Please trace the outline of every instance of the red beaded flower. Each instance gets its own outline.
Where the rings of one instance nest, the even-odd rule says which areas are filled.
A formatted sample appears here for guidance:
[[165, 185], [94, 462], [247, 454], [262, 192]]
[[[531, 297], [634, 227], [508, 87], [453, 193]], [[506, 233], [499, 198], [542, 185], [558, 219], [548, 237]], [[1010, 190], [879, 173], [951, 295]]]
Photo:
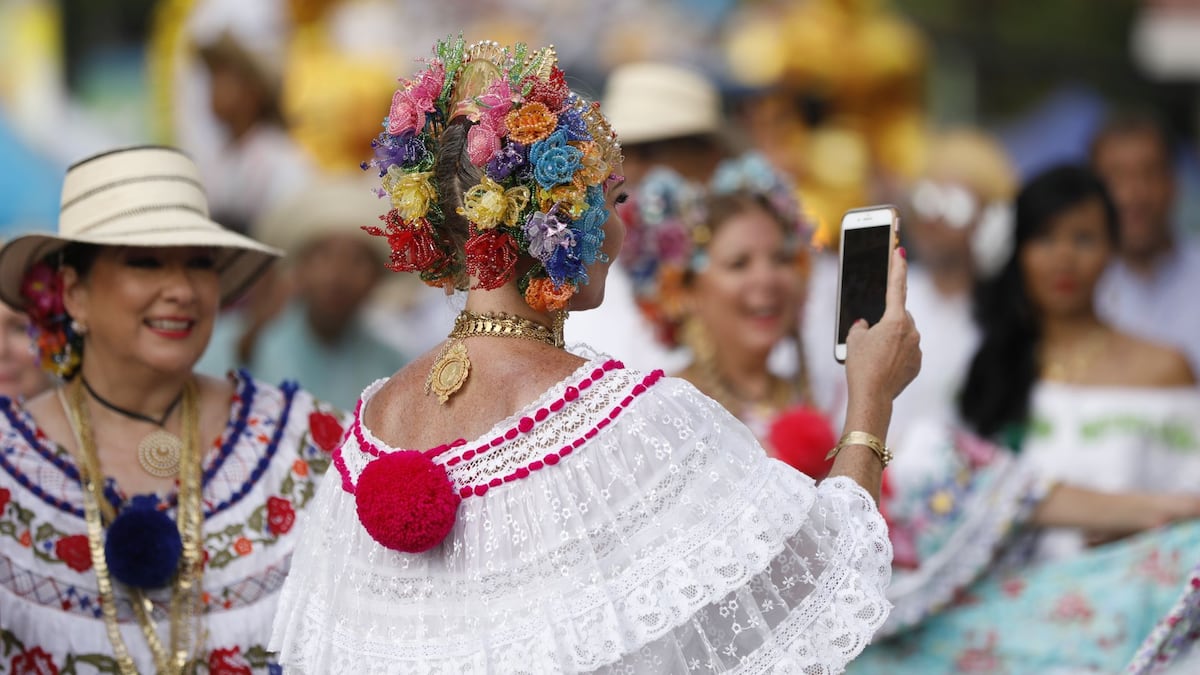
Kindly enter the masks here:
[[513, 236], [507, 232], [498, 228], [481, 231], [474, 230], [464, 247], [467, 272], [477, 280], [475, 288], [493, 290], [507, 283], [512, 277], [519, 254], [519, 245]]

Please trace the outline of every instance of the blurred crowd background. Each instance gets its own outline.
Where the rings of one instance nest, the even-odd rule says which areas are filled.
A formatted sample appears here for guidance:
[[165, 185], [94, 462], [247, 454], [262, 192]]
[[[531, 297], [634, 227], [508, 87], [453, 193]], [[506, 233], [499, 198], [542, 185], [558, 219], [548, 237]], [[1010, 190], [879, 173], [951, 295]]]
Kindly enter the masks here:
[[[981, 205], [1010, 200], [1020, 182], [1055, 163], [1087, 160], [1090, 141], [1110, 114], [1127, 108], [1149, 113], [1168, 130], [1177, 185], [1170, 222], [1182, 230], [1200, 231], [1200, 162], [1198, 158], [1200, 2], [1185, 0], [1049, 0], [1023, 4], [988, 0], [507, 0], [1, 0], [0, 19], [0, 238], [55, 226], [61, 177], [71, 161], [122, 144], [167, 143], [180, 146], [198, 159], [217, 220], [289, 250], [307, 272], [298, 279], [281, 272], [214, 338], [214, 370], [245, 359], [254, 344], [262, 354], [296, 354], [302, 339], [272, 343], [262, 333], [289, 320], [287, 298], [325, 307], [325, 319], [308, 319], [319, 343], [322, 321], [335, 336], [365, 307], [362, 340], [336, 368], [316, 351], [310, 363], [290, 358], [281, 367], [321, 393], [317, 379], [343, 374], [348, 392], [386, 370], [377, 359], [398, 363], [440, 340], [449, 316], [420, 284], [371, 273], [354, 279], [339, 271], [370, 251], [307, 246], [333, 225], [359, 224], [374, 215], [337, 196], [356, 191], [396, 80], [410, 74], [435, 39], [460, 32], [467, 38], [554, 45], [574, 88], [599, 99], [614, 68], [644, 60], [685, 65], [707, 78], [720, 95], [719, 142], [732, 151], [756, 148], [794, 178], [817, 245], [835, 246], [837, 223], [845, 209], [870, 203], [895, 202], [908, 217], [921, 207], [921, 178], [964, 185]], [[925, 190], [925, 209], [952, 215], [955, 195]], [[354, 368], [369, 348], [380, 354], [368, 373]], [[670, 122], [671, 110], [648, 109], [643, 118]], [[936, 258], [937, 243], [916, 247], [917, 257]], [[633, 142], [641, 131], [618, 125], [617, 132]], [[651, 79], [644, 90], [671, 85]]]

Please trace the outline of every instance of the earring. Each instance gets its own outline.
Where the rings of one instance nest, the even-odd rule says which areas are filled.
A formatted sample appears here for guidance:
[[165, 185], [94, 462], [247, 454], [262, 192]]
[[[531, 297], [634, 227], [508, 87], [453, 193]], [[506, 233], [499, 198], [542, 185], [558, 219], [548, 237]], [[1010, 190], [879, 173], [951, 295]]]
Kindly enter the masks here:
[[72, 318], [71, 322], [70, 327], [73, 332], [81, 337], [87, 334], [87, 326], [78, 321]]
[[688, 316], [681, 327], [681, 341], [691, 352], [697, 364], [706, 368], [715, 368], [716, 354], [716, 349], [704, 325], [694, 316]]

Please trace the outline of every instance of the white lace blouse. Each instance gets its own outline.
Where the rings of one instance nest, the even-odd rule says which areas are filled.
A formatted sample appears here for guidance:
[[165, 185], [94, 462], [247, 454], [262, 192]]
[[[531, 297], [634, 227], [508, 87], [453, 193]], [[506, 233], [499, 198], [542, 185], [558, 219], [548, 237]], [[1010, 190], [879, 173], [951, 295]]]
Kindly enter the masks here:
[[[526, 408], [480, 437], [436, 456], [463, 497], [453, 529], [442, 544], [422, 554], [405, 554], [380, 547], [358, 521], [353, 493], [360, 473], [378, 454], [393, 452], [356, 419], [334, 460], [337, 470], [319, 491], [285, 586], [271, 644], [288, 673], [534, 673], [590, 671], [632, 673], [738, 672], [837, 673], [861, 650], [887, 616], [891, 550], [884, 523], [868, 493], [847, 478], [829, 479], [819, 485], [780, 462], [768, 458], [747, 428], [685, 381], [630, 370], [601, 357], [589, 362]], [[368, 402], [382, 382], [369, 386], [361, 399]]]

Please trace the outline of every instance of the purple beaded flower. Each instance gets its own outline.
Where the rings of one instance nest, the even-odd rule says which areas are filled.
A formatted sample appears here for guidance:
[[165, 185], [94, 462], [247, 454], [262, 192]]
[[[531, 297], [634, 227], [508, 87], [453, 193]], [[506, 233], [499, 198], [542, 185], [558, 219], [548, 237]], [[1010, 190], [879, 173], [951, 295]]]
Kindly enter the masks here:
[[489, 178], [498, 182], [504, 181], [517, 172], [528, 165], [526, 146], [519, 143], [511, 142], [493, 155], [486, 168], [486, 173]]
[[559, 219], [559, 210], [555, 208], [548, 212], [534, 212], [528, 219], [523, 228], [529, 243], [528, 248], [529, 254], [545, 263], [550, 260], [556, 249], [560, 247], [573, 236], [567, 218]]

